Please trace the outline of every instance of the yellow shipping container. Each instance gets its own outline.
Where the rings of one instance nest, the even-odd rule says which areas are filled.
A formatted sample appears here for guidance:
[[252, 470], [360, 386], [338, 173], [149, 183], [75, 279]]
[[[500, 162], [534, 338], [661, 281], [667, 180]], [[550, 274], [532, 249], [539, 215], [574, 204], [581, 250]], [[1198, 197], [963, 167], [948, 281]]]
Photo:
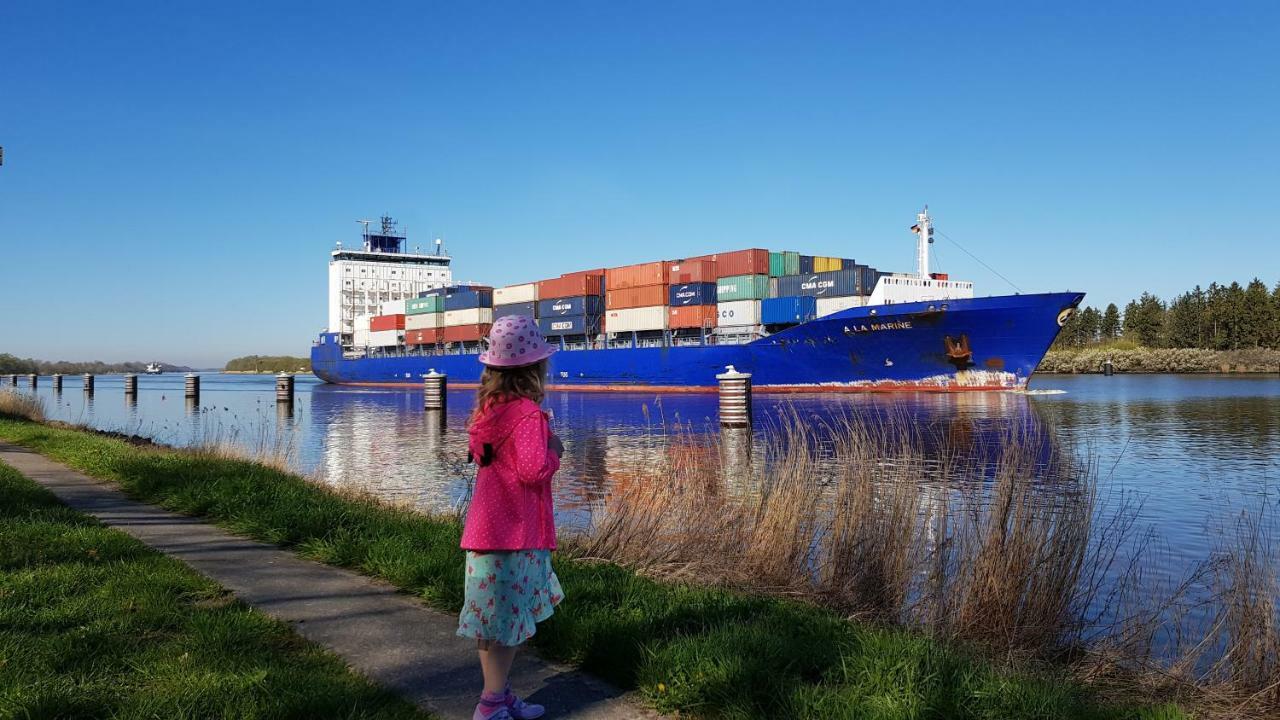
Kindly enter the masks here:
[[814, 261], [814, 272], [826, 272], [842, 270], [842, 260], [839, 258], [819, 256], [815, 256]]

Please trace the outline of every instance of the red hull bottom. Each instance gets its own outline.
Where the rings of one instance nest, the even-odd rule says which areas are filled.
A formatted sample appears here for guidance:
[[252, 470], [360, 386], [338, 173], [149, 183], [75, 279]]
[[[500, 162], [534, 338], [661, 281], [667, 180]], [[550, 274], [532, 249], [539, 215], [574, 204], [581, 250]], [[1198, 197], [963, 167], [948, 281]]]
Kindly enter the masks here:
[[[875, 385], [842, 385], [820, 386], [807, 385], [787, 386], [752, 386], [753, 394], [771, 394], [882, 393], [925, 392], [940, 393], [1009, 391], [1019, 389], [1003, 385], [958, 385], [942, 386], [932, 383], [914, 383], [905, 381]], [[717, 386], [617, 385], [563, 385], [550, 384], [545, 387], [550, 391], [579, 392], [634, 392], [657, 393], [713, 393], [719, 391]], [[371, 387], [402, 388], [422, 389], [423, 382], [345, 382], [340, 385]], [[449, 387], [455, 389], [473, 389], [478, 387], [478, 383], [451, 383]]]

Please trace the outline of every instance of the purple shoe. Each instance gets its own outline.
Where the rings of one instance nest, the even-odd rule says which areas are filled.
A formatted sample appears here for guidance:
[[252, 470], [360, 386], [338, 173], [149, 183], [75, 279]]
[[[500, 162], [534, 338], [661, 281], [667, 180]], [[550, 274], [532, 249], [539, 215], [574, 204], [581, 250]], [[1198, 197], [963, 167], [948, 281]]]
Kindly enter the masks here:
[[533, 720], [537, 718], [541, 718], [545, 712], [545, 707], [541, 705], [528, 703], [517, 696], [508, 687], [506, 691], [506, 707], [514, 720]]
[[473, 720], [513, 720], [512, 716], [506, 706], [501, 706], [494, 710], [488, 714], [484, 714], [484, 706], [478, 704], [473, 714]]

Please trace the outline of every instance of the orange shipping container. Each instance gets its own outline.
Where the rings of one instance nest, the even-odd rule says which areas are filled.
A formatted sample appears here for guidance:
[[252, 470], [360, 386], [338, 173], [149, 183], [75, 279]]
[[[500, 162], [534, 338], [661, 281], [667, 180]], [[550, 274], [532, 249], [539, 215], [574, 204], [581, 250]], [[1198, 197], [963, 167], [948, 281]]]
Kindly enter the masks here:
[[606, 294], [606, 309], [625, 309], [668, 304], [668, 286], [664, 284], [621, 289], [617, 290], [613, 289], [608, 290]]
[[567, 274], [557, 278], [538, 282], [538, 297], [542, 299], [551, 299], [592, 295], [599, 295], [603, 293], [604, 270], [593, 270]]
[[424, 329], [408, 330], [405, 335], [405, 344], [410, 346], [419, 345], [432, 345], [439, 341], [440, 329], [436, 328], [428, 328]]
[[668, 269], [669, 283], [674, 284], [687, 284], [692, 283], [715, 282], [719, 277], [717, 273], [717, 262], [710, 260], [685, 260], [669, 263]]
[[738, 251], [699, 256], [687, 260], [711, 260], [717, 264], [717, 278], [739, 275], [754, 274], [769, 275], [769, 251], [762, 249], [749, 249]]
[[370, 320], [370, 331], [401, 330], [405, 328], [405, 314], [395, 314], [393, 315], [373, 316]]
[[605, 284], [608, 291], [656, 285], [666, 285], [668, 281], [668, 266], [666, 262], [660, 261], [607, 269]]
[[674, 329], [710, 327], [716, 327], [717, 311], [717, 305], [695, 305], [675, 307], [670, 308], [669, 319], [669, 328]]
[[489, 324], [478, 324], [441, 328], [441, 337], [444, 342], [469, 342], [478, 341], [487, 336], [491, 325]]

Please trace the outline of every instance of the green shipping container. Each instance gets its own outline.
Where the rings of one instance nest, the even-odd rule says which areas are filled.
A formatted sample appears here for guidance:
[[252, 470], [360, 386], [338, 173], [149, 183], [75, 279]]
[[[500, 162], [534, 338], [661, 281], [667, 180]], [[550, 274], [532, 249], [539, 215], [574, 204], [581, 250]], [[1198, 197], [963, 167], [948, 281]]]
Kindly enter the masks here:
[[720, 278], [717, 284], [717, 302], [722, 302], [744, 300], [759, 300], [768, 296], [769, 288], [769, 275], [738, 275]]
[[443, 312], [443, 296], [430, 296], [406, 300], [406, 314], [419, 314]]
[[795, 275], [800, 273], [800, 253], [793, 251], [786, 251], [782, 253], [783, 257], [783, 271], [780, 275]]
[[783, 253], [779, 252], [769, 252], [769, 277], [778, 277], [784, 274], [784, 260]]

